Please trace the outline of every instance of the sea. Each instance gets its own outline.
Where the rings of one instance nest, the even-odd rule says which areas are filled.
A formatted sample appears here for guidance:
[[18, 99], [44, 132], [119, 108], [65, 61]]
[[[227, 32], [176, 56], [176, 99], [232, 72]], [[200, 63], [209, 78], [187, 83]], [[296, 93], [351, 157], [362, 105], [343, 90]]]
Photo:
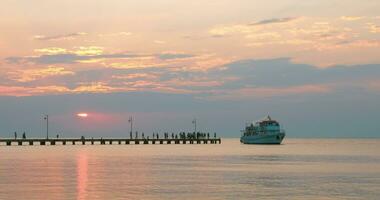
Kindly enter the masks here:
[[283, 200], [310, 199], [357, 199], [376, 200], [380, 199], [380, 139], [297, 139], [285, 138], [282, 145], [243, 145], [236, 139], [222, 139], [222, 144], [179, 144], [163, 145], [157, 144], [141, 145], [95, 145], [15, 146], [0, 145], [0, 200], [18, 199], [37, 200], [54, 199], [102, 200], [123, 199], [279, 199]]

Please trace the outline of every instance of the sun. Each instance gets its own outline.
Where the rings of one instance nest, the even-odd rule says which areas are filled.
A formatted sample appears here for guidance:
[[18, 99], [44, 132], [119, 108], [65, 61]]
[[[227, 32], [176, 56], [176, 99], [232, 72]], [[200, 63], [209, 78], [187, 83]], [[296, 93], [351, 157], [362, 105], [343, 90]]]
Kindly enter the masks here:
[[77, 116], [80, 117], [84, 118], [88, 117], [88, 114], [86, 113], [78, 113]]

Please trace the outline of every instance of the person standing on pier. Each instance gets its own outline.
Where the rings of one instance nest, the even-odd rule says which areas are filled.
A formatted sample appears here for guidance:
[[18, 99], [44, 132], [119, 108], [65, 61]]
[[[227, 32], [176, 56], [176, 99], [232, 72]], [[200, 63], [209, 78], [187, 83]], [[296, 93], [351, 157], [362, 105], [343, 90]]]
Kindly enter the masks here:
[[14, 136], [16, 140], [17, 138], [17, 132], [14, 132]]
[[24, 139], [26, 139], [26, 133], [24, 131], [22, 137]]
[[216, 138], [216, 131], [214, 134], [214, 138]]

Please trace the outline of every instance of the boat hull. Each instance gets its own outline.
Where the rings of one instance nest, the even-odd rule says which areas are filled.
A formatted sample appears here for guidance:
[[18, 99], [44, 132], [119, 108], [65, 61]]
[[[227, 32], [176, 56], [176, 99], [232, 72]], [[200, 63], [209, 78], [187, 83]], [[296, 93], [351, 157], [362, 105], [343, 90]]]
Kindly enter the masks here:
[[240, 139], [241, 143], [246, 144], [281, 144], [282, 140], [284, 139], [285, 135], [284, 133], [278, 133], [274, 134], [263, 134], [259, 135], [243, 136]]

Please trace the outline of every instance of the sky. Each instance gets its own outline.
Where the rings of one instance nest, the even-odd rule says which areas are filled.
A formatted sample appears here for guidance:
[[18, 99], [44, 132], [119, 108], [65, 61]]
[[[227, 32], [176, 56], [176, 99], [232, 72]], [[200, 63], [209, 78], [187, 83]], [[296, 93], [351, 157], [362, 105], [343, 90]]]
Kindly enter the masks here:
[[[144, 132], [148, 135], [157, 132], [194, 131], [192, 120], [197, 119], [198, 130], [217, 134], [224, 137], [239, 137], [246, 123], [264, 118], [268, 114], [280, 122], [289, 137], [380, 137], [380, 2], [376, 0], [266, 0], [212, 0], [208, 1], [158, 0], [96, 0], [66, 1], [48, 0], [29, 1], [25, 0], [3, 0], [0, 7], [0, 137], [11, 137], [15, 131], [20, 133], [25, 131], [29, 137], [44, 137], [46, 130], [43, 115], [48, 114], [51, 135], [59, 134], [63, 137], [129, 137], [130, 125], [127, 118], [134, 116], [134, 131]], [[77, 113], [87, 113], [87, 117], [80, 117]]]

